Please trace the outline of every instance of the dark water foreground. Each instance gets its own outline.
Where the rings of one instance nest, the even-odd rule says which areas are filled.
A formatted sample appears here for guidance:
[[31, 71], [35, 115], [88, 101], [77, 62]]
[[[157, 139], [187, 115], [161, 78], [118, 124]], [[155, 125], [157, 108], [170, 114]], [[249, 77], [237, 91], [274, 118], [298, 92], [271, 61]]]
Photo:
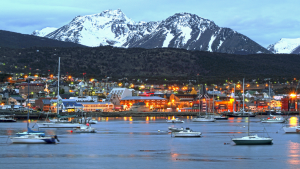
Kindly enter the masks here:
[[[16, 123], [0, 123], [0, 168], [37, 168], [42, 169], [65, 168], [176, 168], [267, 168], [299, 168], [300, 164], [300, 135], [296, 134], [285, 134], [282, 129], [283, 124], [261, 124], [258, 117], [250, 119], [251, 126], [250, 130], [255, 132], [260, 136], [267, 136], [267, 134], [274, 139], [274, 145], [237, 146], [231, 141], [231, 137], [240, 137], [246, 135], [248, 118], [231, 118], [227, 121], [218, 121], [214, 123], [209, 122], [203, 123], [191, 122], [189, 117], [181, 117], [186, 122], [182, 124], [173, 124], [165, 123], [165, 117], [138, 117], [134, 118], [126, 117], [108, 117], [104, 118], [98, 117], [98, 124], [93, 125], [98, 131], [98, 133], [84, 134], [75, 134], [66, 129], [45, 129], [47, 134], [57, 134], [61, 143], [53, 145], [42, 145], [11, 144], [7, 136], [26, 129], [26, 121], [19, 121]], [[178, 127], [189, 127], [195, 131], [202, 131], [203, 138], [172, 138], [170, 133], [166, 131], [169, 126]], [[291, 117], [288, 124], [297, 124], [297, 117]], [[265, 127], [268, 133], [262, 131]], [[31, 126], [35, 124], [32, 121]]]

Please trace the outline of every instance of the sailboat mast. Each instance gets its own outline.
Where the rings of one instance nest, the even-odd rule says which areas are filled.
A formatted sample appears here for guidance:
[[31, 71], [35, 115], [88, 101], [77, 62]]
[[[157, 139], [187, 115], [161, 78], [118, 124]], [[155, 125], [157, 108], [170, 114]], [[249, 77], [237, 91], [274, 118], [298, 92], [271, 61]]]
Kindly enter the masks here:
[[28, 79], [28, 101], [27, 106], [28, 104], [27, 118], [27, 129], [29, 126], [29, 77]]
[[243, 80], [243, 114], [244, 112], [244, 95], [245, 97], [244, 90], [244, 77]]
[[60, 58], [59, 56], [58, 70], [58, 89], [57, 102], [57, 116], [59, 113], [59, 86], [60, 72]]
[[200, 118], [200, 99], [201, 87], [200, 86], [203, 84], [199, 85], [199, 116]]

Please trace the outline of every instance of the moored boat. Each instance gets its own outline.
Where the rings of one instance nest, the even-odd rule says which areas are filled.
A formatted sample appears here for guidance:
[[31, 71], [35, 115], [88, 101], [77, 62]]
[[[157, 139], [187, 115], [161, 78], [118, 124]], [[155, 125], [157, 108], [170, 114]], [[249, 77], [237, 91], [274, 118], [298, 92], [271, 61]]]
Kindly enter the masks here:
[[60, 140], [58, 140], [56, 135], [51, 137], [45, 137], [38, 135], [24, 135], [22, 136], [14, 137], [10, 137], [10, 141], [11, 139], [12, 143], [17, 144], [52, 144], [56, 143], [56, 139], [58, 141]]
[[256, 135], [247, 135], [249, 136], [245, 136], [240, 138], [233, 138], [232, 141], [237, 145], [257, 145], [272, 144], [273, 139], [271, 138], [263, 137], [259, 137]]
[[184, 128], [183, 127], [179, 128], [172, 127], [168, 127], [168, 129], [172, 132], [177, 132], [184, 131]]
[[94, 128], [93, 128], [87, 124], [86, 126], [81, 126], [73, 129], [72, 132], [77, 133], [96, 133], [96, 129]]
[[166, 120], [167, 123], [184, 123], [184, 121], [179, 119], [180, 118], [173, 118], [175, 119]]
[[0, 115], [0, 122], [16, 122], [16, 121], [12, 116], [8, 115]]
[[262, 123], [283, 123], [287, 120], [286, 119], [279, 115], [270, 115], [270, 117], [266, 118], [261, 120]]
[[177, 132], [172, 132], [172, 135], [175, 137], [199, 137], [201, 136], [201, 132], [195, 132], [190, 129], [191, 128], [186, 128], [185, 130]]

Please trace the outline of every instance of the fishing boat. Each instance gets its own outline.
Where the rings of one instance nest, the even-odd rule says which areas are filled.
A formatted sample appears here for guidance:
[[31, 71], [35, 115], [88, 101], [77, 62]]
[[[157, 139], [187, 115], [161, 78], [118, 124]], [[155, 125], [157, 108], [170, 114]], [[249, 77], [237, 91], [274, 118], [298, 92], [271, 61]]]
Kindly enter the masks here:
[[[257, 145], [272, 144], [273, 139], [268, 137], [260, 137], [256, 135], [250, 135], [250, 120], [249, 116], [250, 116], [248, 113], [248, 135], [240, 138], [233, 138], [232, 141], [237, 145]], [[244, 78], [243, 80], [243, 92], [244, 90]]]
[[171, 134], [175, 137], [199, 137], [201, 136], [201, 132], [195, 132], [190, 129], [191, 128], [186, 128], [185, 130], [177, 132], [172, 132]]
[[58, 71], [58, 86], [57, 93], [58, 91], [57, 100], [57, 112], [58, 120], [54, 120], [49, 122], [39, 122], [35, 124], [40, 128], [74, 128], [83, 126], [87, 126], [85, 124], [81, 124], [79, 123], [66, 121], [62, 118], [59, 118], [59, 107], [62, 103], [62, 100], [60, 96], [59, 95], [59, 90], [60, 72], [60, 58], [59, 56]]
[[169, 120], [166, 120], [167, 123], [184, 123], [184, 121], [179, 119], [180, 118], [176, 117]]
[[261, 120], [262, 123], [283, 123], [287, 120], [280, 115], [270, 115], [270, 117], [262, 119]]
[[0, 115], [0, 122], [16, 122], [16, 120], [10, 115]]

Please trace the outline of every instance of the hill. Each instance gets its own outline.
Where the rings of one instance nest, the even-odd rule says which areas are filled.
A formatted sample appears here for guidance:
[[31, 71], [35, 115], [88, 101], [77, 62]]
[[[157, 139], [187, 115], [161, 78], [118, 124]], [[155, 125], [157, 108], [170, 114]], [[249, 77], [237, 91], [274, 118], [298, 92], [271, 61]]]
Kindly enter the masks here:
[[257, 78], [258, 77], [299, 77], [300, 67], [296, 63], [300, 62], [300, 55], [284, 54], [264, 54], [242, 55], [196, 51], [190, 51], [183, 49], [162, 48], [158, 49], [153, 49], [131, 48], [127, 49], [123, 48], [117, 48], [109, 46], [102, 47], [88, 48], [43, 48], [39, 47], [23, 49], [0, 48], [0, 70], [3, 72], [43, 73], [45, 74], [57, 72], [57, 65], [58, 57], [61, 57], [61, 66], [62, 74], [69, 74], [78, 76], [85, 72], [89, 77], [100, 78], [107, 76], [118, 78], [124, 77], [156, 79], [162, 80], [166, 78], [171, 79], [196, 79], [198, 73], [201, 79], [222, 79], [223, 81], [228, 78], [249, 77]]
[[42, 37], [39, 37], [31, 35], [22, 34], [8, 31], [0, 30], [0, 47], [19, 48], [41, 47], [85, 47], [85, 46], [71, 42], [65, 42], [51, 39]]

